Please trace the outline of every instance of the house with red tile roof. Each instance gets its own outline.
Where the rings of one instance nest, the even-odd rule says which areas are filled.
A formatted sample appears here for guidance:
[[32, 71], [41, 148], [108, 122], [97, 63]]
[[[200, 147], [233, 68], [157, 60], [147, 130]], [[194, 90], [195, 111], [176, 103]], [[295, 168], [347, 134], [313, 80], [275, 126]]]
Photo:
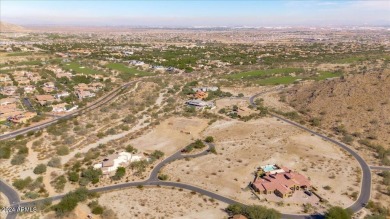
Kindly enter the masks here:
[[305, 189], [311, 187], [310, 181], [306, 177], [299, 173], [295, 172], [291, 170], [286, 167], [281, 167], [280, 171], [274, 172], [268, 172], [261, 176], [256, 178], [252, 184], [252, 188], [256, 191], [260, 193], [267, 194], [271, 194], [273, 193], [282, 198], [291, 197], [294, 192], [300, 189]]

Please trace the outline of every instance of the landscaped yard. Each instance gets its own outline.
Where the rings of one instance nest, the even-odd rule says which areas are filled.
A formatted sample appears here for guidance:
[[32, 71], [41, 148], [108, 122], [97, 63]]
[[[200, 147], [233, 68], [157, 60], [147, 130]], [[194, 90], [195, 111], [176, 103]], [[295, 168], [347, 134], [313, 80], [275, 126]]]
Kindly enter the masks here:
[[134, 68], [127, 67], [127, 66], [121, 63], [110, 63], [105, 66], [110, 69], [116, 70], [124, 74], [126, 74], [132, 76], [136, 76], [140, 77], [145, 76], [150, 76], [155, 74], [153, 73], [147, 72], [138, 70]]

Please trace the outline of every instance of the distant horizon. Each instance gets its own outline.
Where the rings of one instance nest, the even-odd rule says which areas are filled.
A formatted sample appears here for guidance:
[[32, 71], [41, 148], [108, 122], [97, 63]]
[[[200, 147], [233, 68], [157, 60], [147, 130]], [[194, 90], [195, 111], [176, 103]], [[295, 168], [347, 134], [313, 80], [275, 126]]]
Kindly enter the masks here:
[[1, 0], [0, 15], [0, 20], [4, 22], [24, 26], [64, 26], [83, 27], [87, 26], [94, 27], [134, 27], [166, 28], [227, 27], [250, 27], [254, 28], [265, 27], [349, 27], [353, 26], [366, 27], [390, 27], [390, 1], [384, 0], [377, 1], [373, 0], [358, 1], [344, 0], [308, 0], [292, 1], [288, 0], [266, 1], [207, 1], [203, 0], [197, 1], [165, 1], [161, 0], [139, 1], [49, 1], [21, 0], [15, 1], [9, 0]]

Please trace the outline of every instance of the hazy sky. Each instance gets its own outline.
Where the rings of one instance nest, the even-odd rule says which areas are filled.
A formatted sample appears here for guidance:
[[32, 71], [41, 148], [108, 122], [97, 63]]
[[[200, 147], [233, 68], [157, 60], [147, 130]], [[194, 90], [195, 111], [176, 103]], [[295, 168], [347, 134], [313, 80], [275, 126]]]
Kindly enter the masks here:
[[109, 0], [103, 1], [83, 0], [77, 1], [55, 0], [36, 1], [32, 0], [0, 0], [0, 17], [2, 21], [24, 25], [117, 25], [140, 26], [169, 26], [173, 27], [180, 26], [279, 26], [292, 25], [296, 26], [311, 25], [319, 26], [328, 25], [390, 25], [390, 0], [382, 0], [378, 1], [370, 0], [354, 1], [332, 0], [313, 0], [287, 1], [279, 0], [267, 1], [263, 0], [243, 1], [214, 1], [202, 0], [198, 1], [184, 0], [161, 1], [163, 0], [129, 1], [124, 0], [116, 1]]

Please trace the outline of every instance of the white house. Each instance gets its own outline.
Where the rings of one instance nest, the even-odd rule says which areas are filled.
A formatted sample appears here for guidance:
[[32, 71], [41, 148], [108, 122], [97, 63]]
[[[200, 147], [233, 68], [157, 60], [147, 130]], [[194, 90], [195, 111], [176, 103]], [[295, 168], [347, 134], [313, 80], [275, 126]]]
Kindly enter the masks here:
[[203, 108], [206, 107], [212, 107], [210, 108], [214, 107], [214, 104], [211, 102], [207, 102], [200, 100], [197, 99], [193, 100], [188, 100], [186, 103], [187, 105], [192, 106]]
[[109, 155], [105, 158], [104, 158], [102, 162], [94, 165], [93, 167], [96, 169], [100, 169], [101, 167], [103, 174], [107, 174], [113, 171], [116, 171], [118, 167], [126, 166], [127, 165], [132, 162], [141, 160], [141, 156], [134, 155], [130, 153], [126, 152], [119, 152], [121, 153]]
[[64, 91], [64, 92], [59, 93], [55, 95], [56, 100], [57, 99], [60, 99], [62, 97], [66, 97], [70, 95], [69, 92]]
[[61, 104], [52, 105], [52, 112], [58, 112], [56, 113], [61, 112], [65, 112], [66, 110], [66, 103], [59, 103]]

